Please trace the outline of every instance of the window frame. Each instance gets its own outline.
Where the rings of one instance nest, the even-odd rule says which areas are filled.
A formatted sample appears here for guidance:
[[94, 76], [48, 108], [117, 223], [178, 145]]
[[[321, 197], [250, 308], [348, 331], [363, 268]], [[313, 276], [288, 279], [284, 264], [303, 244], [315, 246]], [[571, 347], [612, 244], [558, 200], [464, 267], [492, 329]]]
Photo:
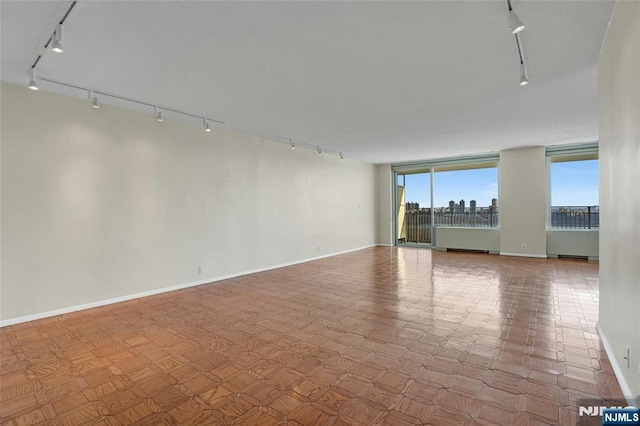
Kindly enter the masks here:
[[[599, 160], [599, 145], [597, 141], [592, 143], [588, 143], [551, 146], [546, 148], [547, 184], [547, 216], [546, 225], [547, 231], [599, 231], [599, 226], [596, 228], [564, 228], [552, 226], [552, 174], [551, 167], [553, 163], [582, 161], [589, 160]], [[598, 167], [601, 165], [598, 162]]]
[[[395, 207], [397, 204], [397, 196], [398, 174], [426, 173], [430, 173], [430, 187], [431, 199], [430, 203], [432, 234], [431, 246], [436, 246], [437, 232], [438, 227], [444, 227], [434, 225], [434, 219], [435, 213], [433, 204], [435, 173], [445, 171], [471, 170], [485, 168], [496, 168], [498, 175], [498, 194], [500, 190], [499, 176], [500, 170], [499, 153], [492, 153], [473, 156], [455, 157], [408, 163], [401, 163], [391, 164], [393, 184], [392, 204], [393, 232], [394, 244], [397, 244], [397, 218], [395, 212]], [[455, 228], [499, 230], [501, 225], [501, 211], [498, 207], [498, 224], [490, 227], [456, 226], [452, 226]]]

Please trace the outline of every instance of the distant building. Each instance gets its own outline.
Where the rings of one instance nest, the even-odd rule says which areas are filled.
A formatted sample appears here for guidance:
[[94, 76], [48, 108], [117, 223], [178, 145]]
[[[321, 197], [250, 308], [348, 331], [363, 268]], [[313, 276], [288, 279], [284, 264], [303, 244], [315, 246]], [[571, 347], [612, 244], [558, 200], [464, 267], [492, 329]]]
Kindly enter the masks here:
[[459, 213], [465, 213], [465, 200], [463, 199], [461, 199], [459, 203]]
[[419, 209], [419, 203], [417, 202], [407, 202], [406, 205], [406, 210], [409, 211], [418, 211]]
[[472, 214], [476, 214], [476, 200], [471, 200], [470, 203], [470, 213]]
[[492, 209], [495, 211], [498, 209], [498, 200], [495, 198], [493, 198], [491, 202]]
[[449, 203], [449, 211], [453, 213], [455, 210], [455, 203], [452, 199]]

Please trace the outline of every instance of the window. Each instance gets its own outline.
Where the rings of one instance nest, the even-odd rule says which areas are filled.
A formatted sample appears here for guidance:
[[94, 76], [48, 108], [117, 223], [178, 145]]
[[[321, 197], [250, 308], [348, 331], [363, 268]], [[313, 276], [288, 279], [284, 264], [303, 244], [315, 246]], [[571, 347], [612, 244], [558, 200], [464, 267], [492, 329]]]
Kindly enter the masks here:
[[568, 153], [552, 155], [549, 156], [550, 190], [550, 200], [549, 223], [550, 227], [556, 229], [599, 229], [599, 203], [598, 164], [597, 151], [593, 152]]
[[426, 163], [409, 164], [392, 166], [396, 177], [395, 186], [395, 236], [397, 244], [433, 244], [434, 227], [477, 227], [490, 228], [499, 226], [498, 177], [498, 155], [489, 155], [460, 159], [442, 160]]
[[435, 167], [434, 172], [434, 222], [436, 227], [452, 226], [457, 227], [497, 227], [499, 223], [498, 180], [498, 171], [496, 163], [447, 167]]

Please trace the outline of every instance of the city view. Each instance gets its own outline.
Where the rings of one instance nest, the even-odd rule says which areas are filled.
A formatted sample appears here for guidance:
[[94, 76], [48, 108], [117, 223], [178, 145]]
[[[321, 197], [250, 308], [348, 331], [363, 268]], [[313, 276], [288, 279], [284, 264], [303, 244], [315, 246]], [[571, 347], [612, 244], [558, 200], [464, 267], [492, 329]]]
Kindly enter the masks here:
[[[430, 194], [431, 178], [430, 173], [412, 174], [401, 176], [398, 184], [402, 191], [404, 203], [402, 226], [405, 241], [430, 241], [431, 227], [483, 227], [488, 228], [500, 226], [499, 220], [498, 185], [498, 171], [496, 167], [489, 168], [436, 172], [433, 178], [433, 201], [434, 205], [432, 218]], [[598, 181], [598, 160], [585, 160], [551, 163], [550, 176], [551, 181], [550, 190], [549, 224], [551, 228], [564, 229], [582, 229], [586, 230], [599, 228]], [[445, 198], [451, 194], [466, 195], [457, 201]]]

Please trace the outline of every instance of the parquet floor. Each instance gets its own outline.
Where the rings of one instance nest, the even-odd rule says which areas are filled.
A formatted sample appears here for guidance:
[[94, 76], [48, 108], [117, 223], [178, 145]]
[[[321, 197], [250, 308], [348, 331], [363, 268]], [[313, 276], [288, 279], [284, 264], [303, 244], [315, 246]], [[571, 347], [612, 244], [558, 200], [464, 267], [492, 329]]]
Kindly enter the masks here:
[[506, 425], [575, 424], [579, 398], [614, 398], [622, 395], [595, 329], [598, 313], [597, 264], [576, 261], [513, 258], [490, 255], [438, 252], [420, 249], [379, 247], [313, 262], [1, 329], [1, 424], [95, 425], [234, 424], [252, 425], [495, 424]]

